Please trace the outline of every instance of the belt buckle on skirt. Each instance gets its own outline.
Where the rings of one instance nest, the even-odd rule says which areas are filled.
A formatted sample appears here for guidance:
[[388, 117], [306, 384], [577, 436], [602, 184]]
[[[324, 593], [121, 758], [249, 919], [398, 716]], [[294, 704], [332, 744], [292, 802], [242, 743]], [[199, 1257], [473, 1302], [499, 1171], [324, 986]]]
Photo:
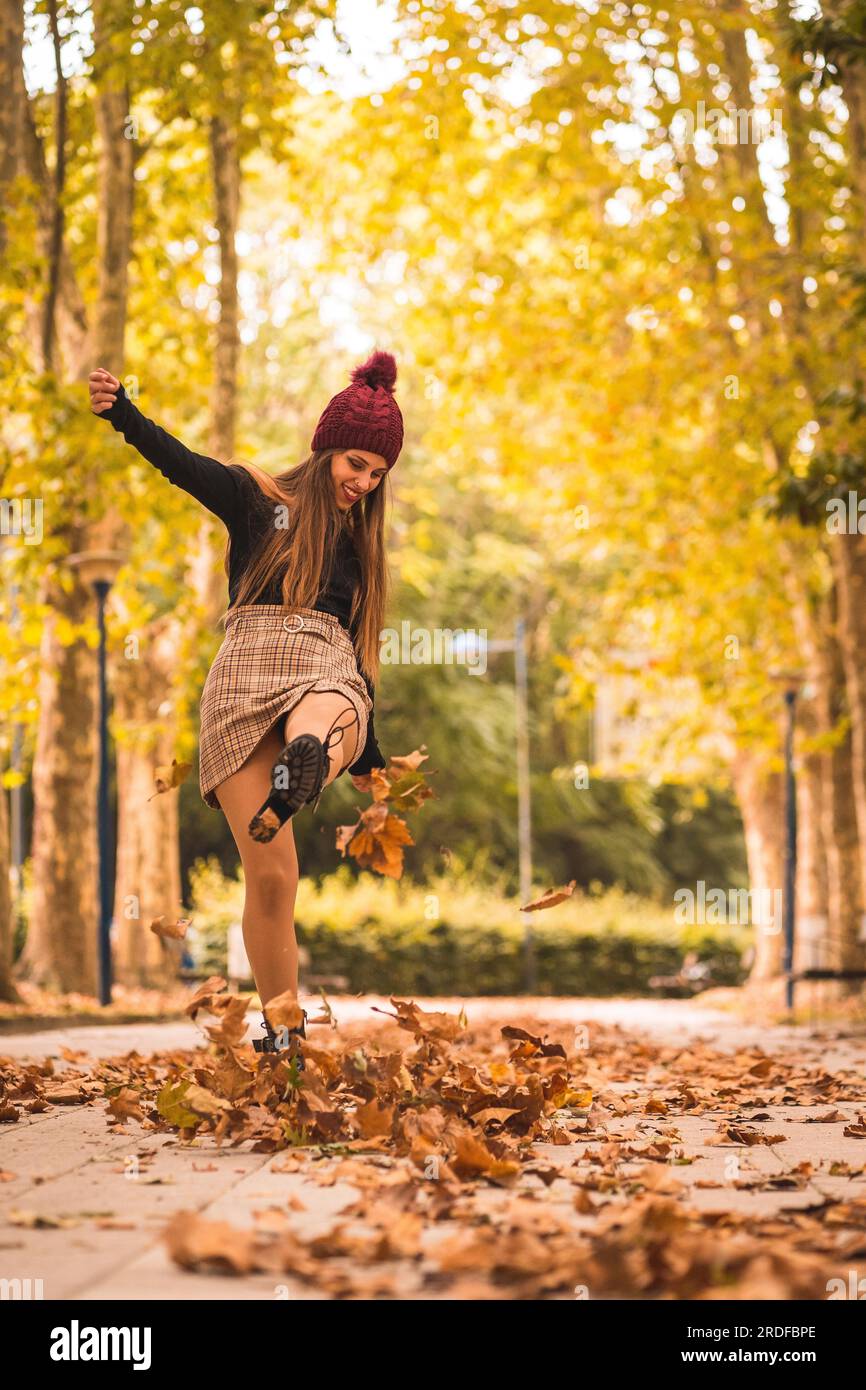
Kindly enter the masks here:
[[[298, 631], [304, 627], [304, 621], [302, 616], [298, 614], [293, 614], [291, 615], [286, 615], [282, 621], [282, 626], [286, 632], [294, 632]], [[297, 627], [287, 628], [287, 622], [291, 619], [297, 619]]]

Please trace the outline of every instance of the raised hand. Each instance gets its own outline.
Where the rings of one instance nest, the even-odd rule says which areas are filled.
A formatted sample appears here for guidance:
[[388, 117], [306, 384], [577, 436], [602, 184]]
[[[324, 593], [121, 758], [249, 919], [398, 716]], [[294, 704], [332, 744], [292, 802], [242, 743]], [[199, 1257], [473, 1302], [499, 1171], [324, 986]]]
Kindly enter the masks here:
[[92, 372], [89, 377], [89, 386], [92, 412], [100, 414], [110, 409], [115, 403], [121, 382], [104, 369], [100, 368]]

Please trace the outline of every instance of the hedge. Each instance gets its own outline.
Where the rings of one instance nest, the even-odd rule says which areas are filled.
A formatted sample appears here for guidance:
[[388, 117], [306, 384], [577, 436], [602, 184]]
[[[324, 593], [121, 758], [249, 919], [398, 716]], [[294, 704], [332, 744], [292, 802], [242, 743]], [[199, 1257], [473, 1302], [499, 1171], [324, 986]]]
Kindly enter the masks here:
[[[345, 865], [317, 885], [302, 878], [296, 904], [297, 940], [310, 951], [311, 972], [318, 976], [344, 976], [350, 992], [410, 995], [517, 995], [525, 992], [524, 930], [517, 906], [491, 888], [472, 885], [460, 875], [438, 880], [427, 891], [368, 874], [353, 876]], [[536, 980], [535, 992], [544, 995], [654, 995], [648, 981], [655, 975], [676, 975], [688, 950], [712, 962], [712, 984], [739, 985], [745, 976], [742, 958], [750, 938], [748, 928], [723, 925], [680, 926], [673, 923], [673, 909], [612, 890], [600, 895], [581, 895], [532, 916]], [[195, 951], [206, 968], [224, 970], [226, 926], [230, 920], [241, 920], [243, 883], [224, 879], [212, 860], [197, 872]]]

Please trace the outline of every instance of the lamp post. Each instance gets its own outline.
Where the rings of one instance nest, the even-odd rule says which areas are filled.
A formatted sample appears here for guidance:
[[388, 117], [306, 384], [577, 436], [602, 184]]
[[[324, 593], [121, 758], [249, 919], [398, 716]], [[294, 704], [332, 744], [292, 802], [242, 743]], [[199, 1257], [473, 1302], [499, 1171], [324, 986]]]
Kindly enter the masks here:
[[67, 562], [77, 570], [83, 583], [91, 585], [96, 595], [99, 633], [99, 757], [98, 824], [100, 911], [99, 930], [99, 1001], [104, 1006], [110, 1004], [112, 992], [111, 927], [113, 905], [112, 900], [112, 869], [110, 858], [109, 754], [108, 741], [108, 698], [106, 668], [105, 604], [112, 583], [127, 557], [121, 552], [109, 550], [93, 550], [70, 555]]
[[794, 991], [793, 968], [796, 894], [797, 844], [796, 782], [794, 767], [794, 742], [797, 697], [803, 682], [803, 673], [792, 671], [770, 672], [771, 679], [782, 685], [786, 712], [784, 752], [785, 770], [785, 810], [784, 905], [783, 919], [784, 933], [783, 972], [785, 976], [786, 1008], [793, 1009]]

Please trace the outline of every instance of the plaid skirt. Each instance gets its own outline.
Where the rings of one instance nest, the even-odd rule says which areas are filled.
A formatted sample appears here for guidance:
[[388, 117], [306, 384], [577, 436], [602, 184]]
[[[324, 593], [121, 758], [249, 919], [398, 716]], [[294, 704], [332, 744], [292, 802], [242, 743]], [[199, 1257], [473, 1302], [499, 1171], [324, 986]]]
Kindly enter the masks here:
[[357, 756], [364, 747], [372, 702], [357, 665], [352, 639], [335, 616], [308, 608], [298, 608], [289, 613], [282, 605], [248, 604], [232, 607], [226, 617], [225, 636], [208, 673], [200, 700], [199, 780], [202, 799], [214, 810], [222, 809], [214, 793], [217, 786], [240, 769], [266, 733], [310, 691], [332, 691], [342, 694], [357, 715], [357, 723], [344, 714], [338, 724], [349, 726], [343, 736], [349, 743], [357, 731]]

